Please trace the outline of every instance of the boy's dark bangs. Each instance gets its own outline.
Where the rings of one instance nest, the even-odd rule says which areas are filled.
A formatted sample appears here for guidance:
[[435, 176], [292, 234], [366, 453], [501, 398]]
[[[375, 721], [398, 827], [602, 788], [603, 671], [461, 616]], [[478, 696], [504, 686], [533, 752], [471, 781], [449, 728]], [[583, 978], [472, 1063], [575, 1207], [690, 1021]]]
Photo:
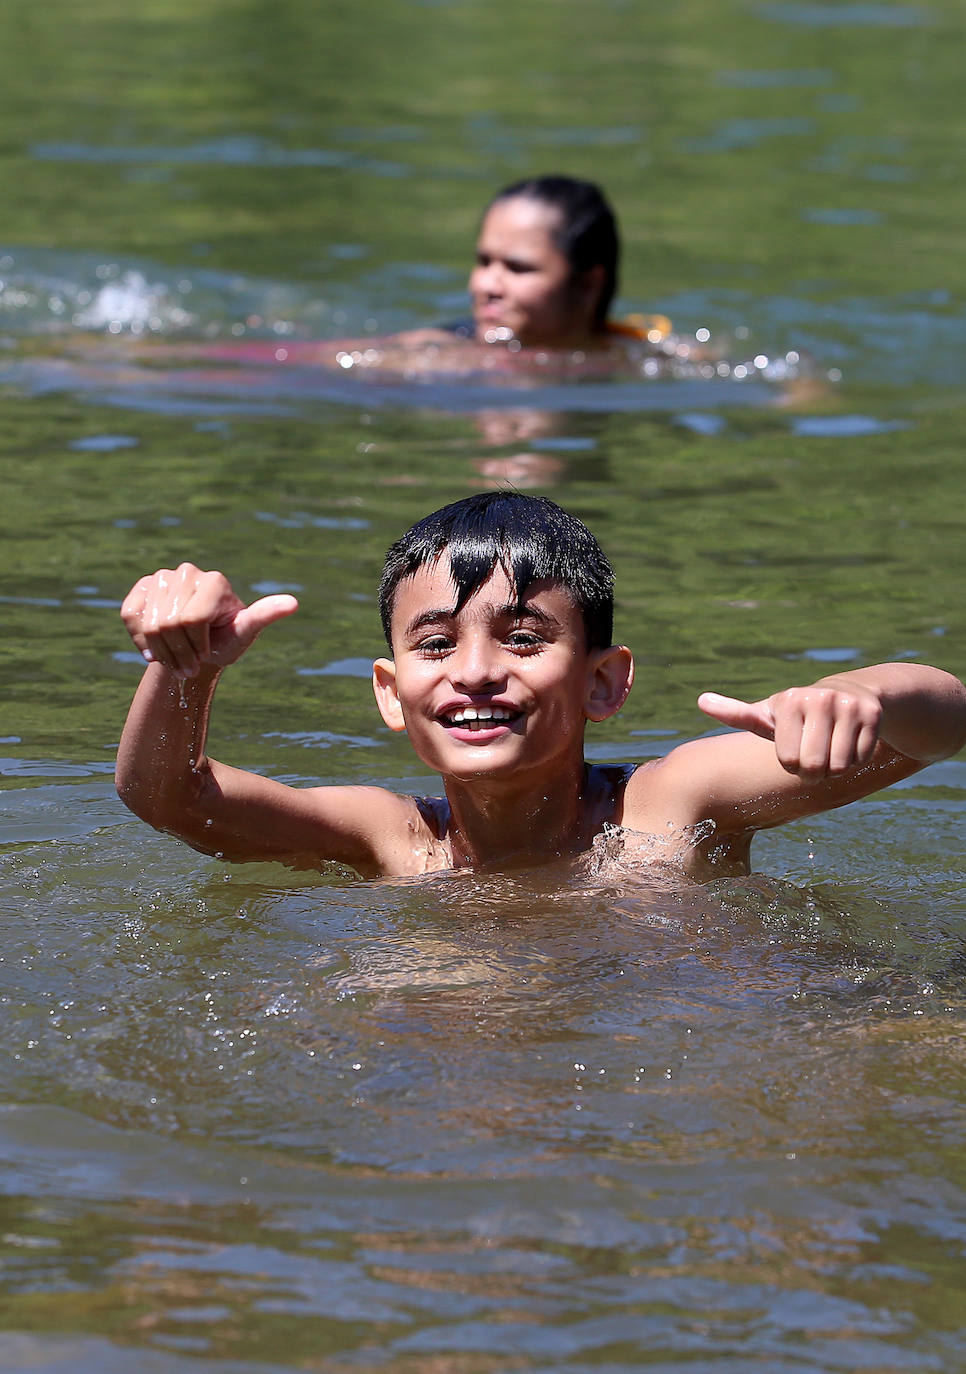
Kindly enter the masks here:
[[395, 590], [404, 578], [447, 555], [457, 598], [454, 610], [459, 611], [500, 564], [513, 584], [517, 607], [522, 611], [524, 594], [535, 581], [550, 580], [565, 587], [582, 613], [589, 648], [605, 647], [611, 643], [613, 611], [613, 572], [595, 538], [583, 523], [546, 498], [525, 496], [515, 492], [490, 492], [459, 501], [418, 521], [388, 552], [380, 590], [380, 608], [387, 639], [391, 645], [390, 618]]
[[[459, 611], [490, 576], [499, 563], [514, 586], [517, 610], [522, 610], [524, 592], [534, 581], [555, 577], [554, 571], [548, 566], [542, 566], [547, 560], [541, 556], [542, 550], [501, 539], [498, 533], [490, 530], [465, 533], [448, 544], [445, 550], [449, 558], [451, 574], [457, 594], [455, 609]], [[529, 540], [529, 545], [535, 545], [537, 541]]]

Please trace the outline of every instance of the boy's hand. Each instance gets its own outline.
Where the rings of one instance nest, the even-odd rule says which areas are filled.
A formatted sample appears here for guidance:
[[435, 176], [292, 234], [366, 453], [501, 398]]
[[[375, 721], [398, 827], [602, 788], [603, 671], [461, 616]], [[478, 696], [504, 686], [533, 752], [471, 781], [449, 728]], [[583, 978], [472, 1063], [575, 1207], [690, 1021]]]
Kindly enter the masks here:
[[752, 704], [707, 691], [698, 698], [699, 709], [725, 724], [774, 741], [778, 760], [787, 771], [811, 782], [842, 775], [871, 762], [879, 734], [882, 709], [878, 693], [853, 681], [837, 686], [829, 680], [812, 686], [789, 689]]
[[267, 625], [298, 610], [298, 603], [293, 596], [281, 594], [264, 597], [245, 607], [221, 572], [205, 572], [191, 563], [183, 563], [175, 570], [164, 569], [138, 580], [125, 599], [119, 611], [132, 640], [147, 662], [159, 662], [181, 678], [195, 677], [202, 665], [226, 666], [238, 659]]

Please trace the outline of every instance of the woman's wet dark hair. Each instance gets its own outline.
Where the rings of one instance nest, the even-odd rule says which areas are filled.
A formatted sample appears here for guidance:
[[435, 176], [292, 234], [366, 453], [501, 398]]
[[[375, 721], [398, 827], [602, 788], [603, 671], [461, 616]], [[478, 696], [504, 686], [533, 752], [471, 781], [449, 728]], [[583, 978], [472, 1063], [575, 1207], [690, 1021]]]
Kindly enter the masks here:
[[528, 198], [559, 211], [559, 225], [550, 232], [555, 245], [565, 255], [576, 276], [599, 264], [605, 268], [604, 285], [595, 309], [594, 323], [599, 328], [604, 328], [610, 306], [617, 289], [620, 245], [615, 215], [600, 188], [593, 183], [561, 175], [546, 175], [517, 182], [498, 192], [489, 205], [517, 197]]
[[454, 610], [459, 611], [499, 563], [512, 580], [520, 607], [530, 584], [546, 578], [566, 588], [582, 615], [588, 649], [608, 647], [612, 640], [614, 573], [595, 537], [581, 521], [548, 499], [504, 490], [474, 495], [447, 506], [423, 518], [392, 545], [387, 554], [379, 590], [380, 615], [387, 640], [391, 646], [391, 614], [398, 584], [444, 554], [448, 555], [457, 597]]

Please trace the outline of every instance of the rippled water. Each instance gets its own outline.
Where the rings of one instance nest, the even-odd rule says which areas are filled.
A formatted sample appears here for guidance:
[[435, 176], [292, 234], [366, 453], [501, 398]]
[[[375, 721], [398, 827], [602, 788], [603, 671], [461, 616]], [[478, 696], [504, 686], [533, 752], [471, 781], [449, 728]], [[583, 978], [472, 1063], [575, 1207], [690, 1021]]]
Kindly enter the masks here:
[[[502, 479], [550, 493], [590, 521], [618, 567], [618, 627], [639, 658], [638, 683], [625, 712], [587, 738], [594, 760], [653, 758], [708, 725], [693, 703], [705, 687], [752, 697], [841, 665], [917, 656], [966, 675], [962, 577], [964, 292], [957, 127], [963, 17], [957, 5], [686, 2], [661, 12], [622, 3], [527, 8], [454, 4], [259, 7], [52, 2], [0, 14], [6, 171], [0, 250], [0, 461], [2, 472], [0, 711], [0, 1178], [3, 1369], [166, 1374], [354, 1370], [478, 1374], [497, 1370], [950, 1371], [966, 1368], [961, 1299], [966, 1231], [963, 1088], [966, 762], [952, 759], [860, 804], [759, 838], [754, 877], [697, 886], [639, 862], [612, 835], [582, 868], [377, 883], [216, 864], [149, 830], [123, 810], [111, 786], [114, 746], [140, 668], [115, 616], [122, 595], [141, 572], [188, 557], [227, 570], [243, 594], [296, 591], [301, 611], [269, 632], [220, 689], [211, 747], [218, 756], [292, 782], [360, 781], [433, 792], [405, 744], [378, 722], [366, 678], [381, 642], [373, 593], [385, 546], [431, 507]], [[619, 206], [626, 243], [621, 308], [666, 312], [683, 332], [707, 328], [732, 359], [799, 355], [815, 387], [794, 391], [766, 375], [507, 378], [322, 372], [303, 356], [311, 339], [377, 334], [460, 315], [467, 254], [482, 200], [505, 180], [556, 167], [601, 178]], [[217, 350], [202, 360], [161, 353], [188, 340]]]

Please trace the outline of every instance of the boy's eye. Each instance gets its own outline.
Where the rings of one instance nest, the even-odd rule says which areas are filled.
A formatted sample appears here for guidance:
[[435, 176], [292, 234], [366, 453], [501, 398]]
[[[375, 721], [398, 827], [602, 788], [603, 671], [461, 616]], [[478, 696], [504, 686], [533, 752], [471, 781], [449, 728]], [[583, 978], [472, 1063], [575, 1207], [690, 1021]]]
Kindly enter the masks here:
[[417, 647], [420, 652], [432, 656], [438, 656], [452, 648], [452, 641], [445, 635], [437, 634], [421, 641]]
[[507, 642], [512, 648], [530, 650], [538, 648], [542, 645], [543, 641], [539, 635], [527, 630], [514, 630], [507, 637]]

